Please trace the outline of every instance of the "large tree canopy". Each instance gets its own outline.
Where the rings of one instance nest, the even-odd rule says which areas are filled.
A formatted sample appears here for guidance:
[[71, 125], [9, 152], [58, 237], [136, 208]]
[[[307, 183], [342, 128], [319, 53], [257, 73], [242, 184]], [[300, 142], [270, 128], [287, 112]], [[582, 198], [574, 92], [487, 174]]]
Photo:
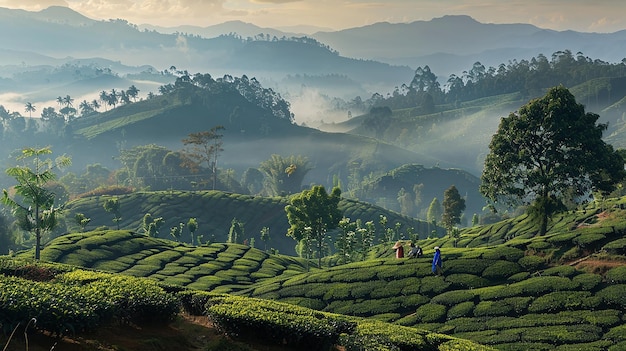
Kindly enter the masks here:
[[486, 158], [482, 175], [481, 193], [495, 202], [504, 201], [508, 204], [521, 203], [530, 204], [539, 221], [539, 234], [545, 234], [549, 217], [561, 207], [564, 194], [573, 192], [579, 198], [590, 195], [596, 191], [604, 193], [612, 190], [615, 184], [624, 177], [624, 161], [614, 149], [602, 140], [602, 133], [607, 128], [607, 124], [596, 124], [599, 116], [593, 113], [586, 113], [583, 105], [576, 102], [574, 97], [563, 85], [550, 89], [544, 97], [532, 100], [518, 111], [501, 120], [499, 127], [489, 146], [490, 152]]
[[322, 250], [327, 230], [336, 229], [342, 217], [342, 212], [337, 208], [341, 197], [341, 190], [337, 187], [333, 188], [330, 195], [326, 191], [324, 187], [317, 185], [290, 198], [290, 204], [285, 207], [285, 209], [290, 226], [287, 235], [298, 241], [305, 240], [308, 242], [313, 241], [317, 244], [318, 263], [321, 267]]

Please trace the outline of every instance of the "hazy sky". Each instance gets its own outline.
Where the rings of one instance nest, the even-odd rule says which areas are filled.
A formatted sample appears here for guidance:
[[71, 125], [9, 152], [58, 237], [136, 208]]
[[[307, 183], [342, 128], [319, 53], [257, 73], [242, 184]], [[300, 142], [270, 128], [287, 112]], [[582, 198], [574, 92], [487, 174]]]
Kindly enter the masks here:
[[613, 32], [626, 29], [626, 1], [620, 0], [40, 0], [0, 0], [0, 7], [19, 8], [34, 11], [53, 5], [67, 6], [93, 19], [123, 18], [136, 25], [149, 24], [171, 26], [186, 24], [208, 26], [231, 20], [239, 20], [263, 27], [279, 28], [300, 25], [308, 25], [333, 29], [341, 29], [360, 26], [383, 21], [394, 23], [428, 20], [450, 14], [460, 14], [469, 15], [483, 23], [530, 23], [539, 27], [560, 30], [573, 30], [589, 32]]

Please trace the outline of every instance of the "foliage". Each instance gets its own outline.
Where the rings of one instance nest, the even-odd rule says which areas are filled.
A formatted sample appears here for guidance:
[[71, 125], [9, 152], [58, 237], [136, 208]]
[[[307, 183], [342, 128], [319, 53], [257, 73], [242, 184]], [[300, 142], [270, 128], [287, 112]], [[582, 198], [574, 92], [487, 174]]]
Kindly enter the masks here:
[[341, 190], [336, 186], [329, 195], [323, 186], [313, 186], [310, 190], [306, 190], [301, 193], [290, 198], [290, 204], [285, 207], [285, 209], [290, 226], [287, 235], [298, 241], [305, 240], [315, 242], [318, 256], [318, 265], [321, 266], [322, 253], [326, 236], [326, 232], [336, 228], [342, 218], [342, 214], [338, 208], [341, 195]]
[[443, 210], [441, 221], [442, 225], [447, 229], [450, 235], [455, 224], [460, 224], [461, 220], [461, 216], [466, 207], [465, 200], [461, 197], [457, 188], [453, 185], [444, 191], [444, 196], [442, 204]]
[[562, 210], [562, 198], [565, 191], [573, 191], [578, 196], [588, 195], [592, 191], [610, 192], [613, 186], [624, 177], [624, 162], [611, 146], [604, 143], [601, 133], [608, 127], [602, 124], [596, 125], [599, 115], [591, 113], [585, 113], [583, 105], [577, 103], [571, 93], [565, 88], [561, 86], [550, 89], [544, 97], [530, 101], [516, 113], [512, 113], [506, 118], [501, 119], [500, 125], [489, 146], [490, 152], [486, 157], [480, 191], [494, 202], [505, 199], [509, 202], [534, 200], [532, 208], [537, 215], [540, 235], [546, 234], [548, 218]]
[[270, 159], [262, 162], [259, 168], [266, 176], [266, 191], [269, 196], [282, 196], [296, 193], [300, 191], [303, 179], [312, 168], [307, 158], [301, 155], [297, 156], [292, 155], [288, 157], [283, 157], [279, 155], [273, 154]]
[[54, 160], [42, 158], [53, 152], [49, 147], [39, 148], [24, 148], [16, 159], [18, 161], [32, 161], [32, 166], [25, 165], [7, 168], [6, 173], [19, 183], [14, 187], [15, 197], [11, 197], [6, 189], [3, 190], [3, 195], [0, 201], [11, 209], [21, 229], [34, 233], [36, 241], [35, 246], [35, 259], [39, 260], [43, 234], [52, 230], [57, 226], [57, 214], [60, 207], [54, 208], [55, 194], [44, 187], [56, 178], [56, 174], [52, 171], [56, 168], [68, 167], [71, 163], [70, 157], [64, 156], [58, 157]]

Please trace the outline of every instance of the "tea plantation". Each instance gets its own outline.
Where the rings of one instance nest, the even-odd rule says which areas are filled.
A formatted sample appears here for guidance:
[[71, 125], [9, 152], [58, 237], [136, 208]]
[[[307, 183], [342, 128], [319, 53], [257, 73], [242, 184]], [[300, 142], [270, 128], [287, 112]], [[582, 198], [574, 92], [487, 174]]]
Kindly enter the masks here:
[[[463, 229], [460, 238], [443, 237], [419, 240], [426, 253], [422, 258], [395, 259], [389, 243], [373, 246], [369, 260], [336, 266], [332, 258], [326, 259], [322, 268], [301, 258], [271, 254], [245, 245], [216, 243], [198, 246], [149, 237], [126, 230], [105, 230], [68, 234], [52, 240], [42, 251], [42, 261], [62, 263], [74, 267], [112, 273], [121, 280], [147, 278], [168, 294], [174, 294], [185, 310], [199, 314], [207, 314], [225, 331], [231, 333], [256, 333], [273, 340], [281, 339], [299, 347], [313, 344], [325, 349], [330, 345], [343, 345], [349, 350], [365, 345], [367, 350], [456, 350], [482, 349], [480, 344], [500, 350], [626, 350], [626, 265], [625, 246], [626, 220], [625, 197], [563, 214], [553, 220], [546, 236], [535, 236], [534, 227], [527, 216], [516, 217], [491, 225]], [[41, 283], [45, 292], [70, 279], [72, 289], [96, 282], [99, 278], [77, 278], [69, 272], [57, 275], [49, 282]], [[430, 270], [434, 245], [442, 247], [444, 274], [436, 277]], [[15, 284], [16, 274], [6, 274], [2, 284]], [[168, 319], [169, 303], [163, 303], [163, 321]], [[116, 315], [114, 307], [106, 318], [136, 318]], [[35, 307], [29, 306], [20, 317], [27, 318]], [[54, 332], [63, 333], [73, 329], [57, 326]], [[2, 309], [13, 305], [3, 296]], [[101, 317], [80, 317], [86, 320], [99, 322]], [[18, 257], [32, 256], [32, 252], [21, 252]]]
[[[79, 213], [90, 219], [87, 231], [104, 227], [115, 228], [114, 215], [104, 210], [103, 205], [106, 200], [113, 197], [119, 201], [121, 220], [118, 227], [143, 233], [142, 223], [144, 215], [149, 214], [154, 218], [162, 218], [164, 222], [159, 237], [171, 239], [169, 228], [185, 223], [191, 218], [197, 218], [198, 227], [194, 240], [186, 228], [178, 240], [189, 243], [206, 242], [226, 242], [232, 220], [236, 219], [244, 224], [246, 240], [254, 238], [255, 247], [275, 248], [278, 252], [296, 256], [295, 241], [284, 235], [289, 227], [284, 207], [288, 204], [288, 197], [266, 197], [229, 193], [221, 191], [156, 191], [154, 192], [136, 192], [111, 196], [91, 196], [70, 201], [64, 208], [68, 232], [81, 231], [80, 227], [70, 219]], [[429, 223], [399, 214], [368, 203], [345, 199], [340, 199], [339, 208], [351, 221], [373, 221], [377, 226], [381, 215], [386, 216], [390, 226], [400, 224], [402, 229], [411, 228], [417, 233], [428, 233], [435, 229], [443, 234], [444, 228], [433, 227]], [[260, 237], [260, 230], [265, 227], [269, 228], [271, 233], [269, 241], [265, 244]]]

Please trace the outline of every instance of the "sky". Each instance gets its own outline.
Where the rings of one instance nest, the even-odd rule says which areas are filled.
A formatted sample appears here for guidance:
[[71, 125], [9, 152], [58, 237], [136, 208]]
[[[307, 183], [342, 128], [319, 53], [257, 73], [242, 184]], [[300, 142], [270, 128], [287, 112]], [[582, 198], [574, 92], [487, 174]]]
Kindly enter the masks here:
[[378, 22], [405, 23], [420, 20], [426, 21], [447, 15], [468, 15], [483, 23], [526, 23], [548, 29], [607, 33], [626, 29], [626, 1], [620, 0], [83, 0], [0, 0], [0, 7], [37, 11], [53, 5], [68, 7], [92, 19], [101, 20], [120, 18], [137, 25], [148, 24], [170, 27], [181, 25], [209, 26], [233, 20], [238, 20], [262, 27], [281, 29], [297, 26], [311, 26], [332, 30], [358, 27]]

